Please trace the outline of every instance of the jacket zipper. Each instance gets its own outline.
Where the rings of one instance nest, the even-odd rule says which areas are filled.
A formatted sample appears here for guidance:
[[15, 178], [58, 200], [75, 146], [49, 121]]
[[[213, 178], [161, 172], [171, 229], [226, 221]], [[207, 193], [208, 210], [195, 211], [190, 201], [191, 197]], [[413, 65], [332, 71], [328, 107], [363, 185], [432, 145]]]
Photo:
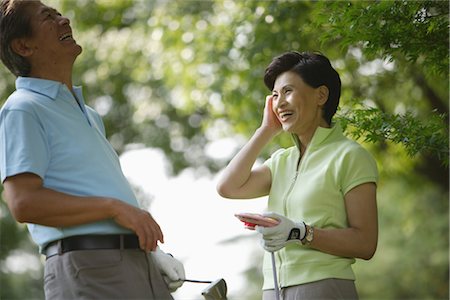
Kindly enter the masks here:
[[[299, 174], [301, 158], [303, 158], [300, 156], [297, 163], [297, 167], [293, 178], [292, 178], [290, 186], [283, 200], [283, 210], [285, 217], [287, 214], [287, 200], [295, 185], [297, 178]], [[278, 277], [278, 285], [281, 291], [281, 273], [282, 263], [281, 254], [278, 252], [276, 255], [280, 263], [277, 269]]]

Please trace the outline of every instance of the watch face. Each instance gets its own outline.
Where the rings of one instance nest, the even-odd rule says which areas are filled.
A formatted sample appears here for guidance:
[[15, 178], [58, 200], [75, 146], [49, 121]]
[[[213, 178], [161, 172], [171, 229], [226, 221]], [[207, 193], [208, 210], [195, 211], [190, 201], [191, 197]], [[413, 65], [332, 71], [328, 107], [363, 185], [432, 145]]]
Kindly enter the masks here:
[[310, 227], [307, 233], [306, 238], [307, 242], [312, 242], [314, 235], [313, 236], [314, 232], [312, 227]]
[[290, 232], [288, 239], [288, 240], [297, 239], [299, 240], [300, 238], [300, 229], [298, 228], [293, 228]]

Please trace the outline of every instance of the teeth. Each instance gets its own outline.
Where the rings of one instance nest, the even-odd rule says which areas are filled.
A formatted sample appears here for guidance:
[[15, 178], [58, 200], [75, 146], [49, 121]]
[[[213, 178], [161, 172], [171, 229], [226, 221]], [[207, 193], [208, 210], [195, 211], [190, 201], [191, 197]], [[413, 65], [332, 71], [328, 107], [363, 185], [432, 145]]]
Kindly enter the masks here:
[[292, 115], [292, 112], [283, 112], [279, 114], [280, 116], [280, 118], [284, 118], [289, 116]]
[[72, 38], [72, 35], [69, 33], [67, 33], [65, 34], [60, 37], [60, 41], [67, 40], [65, 39]]

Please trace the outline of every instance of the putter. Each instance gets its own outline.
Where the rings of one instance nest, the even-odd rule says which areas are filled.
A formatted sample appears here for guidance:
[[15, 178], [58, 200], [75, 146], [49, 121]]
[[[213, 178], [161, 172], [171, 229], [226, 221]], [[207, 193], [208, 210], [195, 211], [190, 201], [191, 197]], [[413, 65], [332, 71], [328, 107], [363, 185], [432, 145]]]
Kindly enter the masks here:
[[226, 296], [227, 292], [227, 287], [226, 283], [224, 279], [218, 279], [214, 281], [195, 280], [189, 279], [184, 279], [183, 281], [187, 282], [196, 283], [205, 283], [209, 284], [202, 292], [202, 296], [204, 296], [205, 300], [227, 300]]

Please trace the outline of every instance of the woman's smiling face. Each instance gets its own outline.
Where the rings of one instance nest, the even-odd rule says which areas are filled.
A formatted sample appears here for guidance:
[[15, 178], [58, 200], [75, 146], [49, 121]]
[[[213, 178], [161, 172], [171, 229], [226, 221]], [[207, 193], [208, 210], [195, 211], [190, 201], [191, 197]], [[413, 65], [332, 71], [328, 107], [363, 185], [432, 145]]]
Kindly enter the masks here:
[[273, 112], [278, 118], [282, 125], [283, 130], [301, 136], [307, 134], [313, 134], [317, 126], [328, 127], [326, 122], [323, 118], [322, 113], [322, 107], [328, 98], [324, 98], [324, 86], [314, 88], [305, 83], [301, 77], [296, 72], [288, 71], [281, 74], [276, 78], [272, 92], [273, 98]]

